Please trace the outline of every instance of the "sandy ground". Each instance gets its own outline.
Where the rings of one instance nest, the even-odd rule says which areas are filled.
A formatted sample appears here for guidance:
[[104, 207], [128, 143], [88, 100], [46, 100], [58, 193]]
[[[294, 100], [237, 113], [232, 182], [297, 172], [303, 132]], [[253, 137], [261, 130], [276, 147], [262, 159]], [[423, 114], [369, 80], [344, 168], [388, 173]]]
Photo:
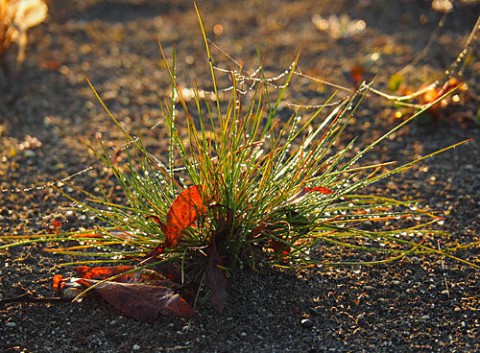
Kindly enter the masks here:
[[[320, 268], [316, 270], [241, 272], [230, 282], [230, 304], [221, 316], [206, 306], [192, 322], [167, 317], [152, 325], [123, 317], [105, 303], [91, 299], [80, 303], [11, 303], [0, 306], [0, 352], [408, 352], [480, 352], [480, 283], [478, 272], [457, 262], [427, 257], [407, 259], [385, 266], [362, 268]], [[121, 135], [98, 105], [85, 80], [88, 76], [112, 110], [129, 131], [139, 131], [153, 150], [164, 153], [166, 130], [160, 123], [162, 114], [158, 102], [168, 94], [168, 76], [163, 69], [157, 42], [160, 38], [169, 56], [176, 46], [178, 62], [178, 82], [185, 88], [207, 84], [208, 67], [192, 2], [185, 0], [106, 0], [68, 1], [52, 0], [48, 22], [31, 31], [28, 57], [22, 72], [14, 75], [7, 67], [0, 94], [0, 219], [1, 235], [47, 232], [52, 219], [61, 219], [64, 230], [84, 227], [86, 220], [65, 215], [66, 200], [44, 184], [99, 165], [81, 141], [94, 144], [99, 133], [111, 147], [123, 144]], [[408, 66], [426, 45], [442, 15], [431, 8], [431, 2], [415, 0], [314, 1], [248, 0], [242, 2], [213, 0], [199, 2], [210, 38], [252, 73], [257, 65], [256, 45], [261, 49], [267, 74], [273, 77], [287, 68], [300, 51], [299, 67], [304, 73], [349, 87], [353, 86], [348, 72], [354, 65], [365, 65], [368, 78], [377, 75], [376, 86], [383, 90], [392, 74]], [[446, 213], [443, 228], [452, 233], [443, 243], [479, 242], [480, 226], [480, 130], [478, 124], [479, 58], [478, 43], [463, 75], [471, 91], [462, 103], [442, 111], [441, 122], [412, 123], [374, 152], [373, 159], [404, 161], [471, 137], [473, 142], [424, 162], [422, 166], [373, 188], [372, 192], [419, 199]], [[460, 51], [480, 12], [480, 5], [467, 5], [456, 2], [456, 9], [446, 17], [445, 24], [423, 58], [405, 73], [405, 82], [415, 89], [440, 77]], [[40, 245], [0, 251], [0, 298], [6, 299], [31, 291], [51, 296], [52, 266], [60, 260], [43, 252]], [[391, 101], [368, 96], [347, 134], [368, 142], [393, 126], [395, 109]], [[322, 84], [299, 78], [286, 98], [290, 103], [319, 104], [333, 91]], [[364, 31], [343, 29], [336, 33], [318, 31], [311, 19], [316, 15], [346, 14], [367, 23]], [[101, 172], [91, 171], [74, 178], [76, 185], [88, 187], [102, 182]], [[236, 63], [214, 48], [219, 67], [234, 68]], [[478, 247], [459, 253], [462, 257], [478, 263]], [[326, 249], [329, 257], [340, 259], [351, 255], [343, 249]]]

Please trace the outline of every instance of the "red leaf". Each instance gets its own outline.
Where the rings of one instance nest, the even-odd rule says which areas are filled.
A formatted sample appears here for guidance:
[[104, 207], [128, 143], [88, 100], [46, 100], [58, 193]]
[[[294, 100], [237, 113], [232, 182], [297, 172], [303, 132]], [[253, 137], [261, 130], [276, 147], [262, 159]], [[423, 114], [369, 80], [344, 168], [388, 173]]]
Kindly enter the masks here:
[[286, 244], [283, 242], [275, 239], [271, 239], [270, 244], [270, 246], [277, 255], [286, 257], [291, 251], [291, 247]]
[[332, 194], [333, 192], [334, 191], [326, 187], [320, 186], [316, 186], [318, 187], [309, 188], [311, 187], [306, 187], [304, 190], [307, 192], [318, 192], [324, 194]]
[[167, 213], [166, 236], [165, 247], [173, 247], [177, 245], [182, 235], [183, 231], [191, 225], [196, 219], [198, 215], [204, 212], [206, 208], [203, 202], [203, 199], [201, 191], [201, 186], [195, 185], [185, 189], [176, 197]]
[[207, 284], [211, 293], [210, 299], [212, 304], [217, 311], [221, 313], [224, 309], [227, 299], [227, 293], [226, 289], [227, 285], [227, 279], [225, 273], [226, 272], [219, 267], [223, 264], [215, 242], [209, 245], [208, 251], [209, 259], [206, 272]]
[[170, 313], [178, 316], [188, 318], [194, 316], [195, 312], [191, 306], [178, 294], [174, 292], [171, 288], [166, 287], [141, 284], [123, 283], [109, 281], [101, 283], [99, 281], [90, 279], [78, 279], [75, 281], [85, 287], [97, 285], [91, 289], [95, 294], [99, 296], [109, 303], [125, 315], [142, 322], [153, 322], [161, 315], [166, 315]]
[[178, 275], [176, 267], [168, 263], [163, 263], [155, 266], [155, 269], [139, 269], [133, 272], [125, 273], [134, 269], [134, 267], [125, 265], [104, 267], [100, 266], [96, 267], [82, 266], [76, 267], [75, 270], [78, 276], [87, 279], [103, 280], [108, 279], [113, 276], [118, 276], [113, 281], [127, 283], [146, 283], [171, 287], [175, 284], [171, 281], [176, 279]]
[[[104, 267], [100, 266], [96, 267], [84, 266], [79, 266], [75, 268], [75, 270], [78, 276], [86, 279], [90, 279], [103, 280], [123, 273], [133, 269], [133, 266], [119, 265], [121, 266], [114, 266]], [[128, 281], [127, 277], [130, 275], [131, 278], [132, 274], [127, 274], [115, 279], [118, 281]]]
[[361, 66], [354, 66], [350, 68], [349, 73], [355, 87], [359, 87], [360, 84], [363, 76], [365, 73], [365, 68], [364, 68]]

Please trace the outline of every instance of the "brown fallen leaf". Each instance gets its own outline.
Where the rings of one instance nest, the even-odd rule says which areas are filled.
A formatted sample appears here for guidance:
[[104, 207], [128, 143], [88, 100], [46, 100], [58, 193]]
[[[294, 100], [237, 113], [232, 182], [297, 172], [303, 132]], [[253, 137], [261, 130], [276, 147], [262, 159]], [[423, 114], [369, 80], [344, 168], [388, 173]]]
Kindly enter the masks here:
[[109, 281], [103, 282], [96, 280], [79, 278], [72, 280], [87, 288], [92, 286], [92, 292], [109, 303], [126, 316], [142, 322], [150, 323], [156, 320], [162, 315], [167, 315], [171, 314], [185, 318], [189, 318], [194, 316], [195, 312], [191, 306], [187, 303], [183, 297], [176, 293], [170, 288], [166, 287], [132, 283], [124, 283]]

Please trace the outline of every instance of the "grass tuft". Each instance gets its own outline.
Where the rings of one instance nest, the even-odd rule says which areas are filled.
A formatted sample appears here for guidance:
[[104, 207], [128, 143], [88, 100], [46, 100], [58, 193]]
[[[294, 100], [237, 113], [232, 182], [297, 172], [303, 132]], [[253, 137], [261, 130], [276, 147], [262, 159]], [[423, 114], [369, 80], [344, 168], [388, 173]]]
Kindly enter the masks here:
[[[134, 262], [143, 266], [151, 261], [174, 263], [181, 269], [183, 281], [207, 282], [215, 295], [222, 296], [223, 278], [229, 273], [246, 266], [254, 269], [261, 266], [370, 265], [393, 262], [411, 255], [431, 255], [451, 258], [476, 268], [480, 266], [454, 256], [456, 249], [439, 250], [428, 246], [428, 238], [446, 234], [433, 228], [440, 219], [432, 210], [419, 208], [414, 200], [407, 202], [369, 193], [369, 185], [406, 171], [419, 162], [467, 142], [461, 142], [399, 166], [392, 162], [362, 164], [364, 157], [376, 146], [442, 99], [442, 96], [376, 140], [358, 150], [356, 138], [346, 142], [343, 148], [339, 147], [345, 129], [359, 107], [369, 87], [363, 86], [327, 114], [322, 107], [307, 117], [294, 112], [288, 118], [279, 119], [280, 105], [295, 71], [295, 61], [274, 99], [264, 72], [260, 69], [262, 79], [254, 83], [251, 95], [241, 94], [236, 75], [229, 76], [233, 87], [227, 101], [222, 100], [204, 26], [196, 4], [209, 64], [215, 100], [201, 99], [199, 89], [194, 90], [194, 105], [187, 103], [176, 81], [175, 52], [171, 63], [161, 49], [165, 66], [171, 78], [171, 97], [163, 102], [163, 115], [170, 132], [168, 156], [154, 156], [146, 149], [141, 138], [133, 137], [111, 113], [91, 83], [91, 88], [112, 120], [125, 136], [127, 157], [123, 163], [117, 163], [100, 140], [101, 152], [94, 152], [109, 169], [123, 192], [122, 203], [106, 191], [95, 194], [71, 185], [85, 197], [80, 199], [66, 195], [85, 212], [93, 216], [98, 226], [90, 230], [24, 238], [10, 238], [12, 242], [0, 248], [37, 242], [46, 242], [52, 245], [46, 251], [72, 256], [86, 257], [78, 263]], [[317, 250], [340, 247], [361, 254], [361, 260], [349, 258], [336, 263], [317, 255]], [[182, 196], [184, 211], [171, 211], [175, 203], [179, 204]], [[179, 127], [179, 115], [186, 119], [186, 132]], [[191, 202], [193, 189], [200, 194], [200, 200]]]

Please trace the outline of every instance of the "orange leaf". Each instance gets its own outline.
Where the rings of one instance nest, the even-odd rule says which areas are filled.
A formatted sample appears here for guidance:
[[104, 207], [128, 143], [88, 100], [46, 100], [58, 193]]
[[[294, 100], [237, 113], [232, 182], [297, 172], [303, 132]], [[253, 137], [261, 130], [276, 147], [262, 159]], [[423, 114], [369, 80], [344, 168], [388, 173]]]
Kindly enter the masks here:
[[333, 192], [332, 190], [326, 187], [320, 186], [316, 186], [318, 187], [309, 188], [311, 187], [306, 187], [304, 190], [307, 192], [318, 192], [324, 194], [332, 194]]
[[[84, 266], [79, 266], [75, 268], [75, 270], [78, 276], [87, 279], [91, 279], [102, 280], [110, 278], [110, 277], [118, 275], [133, 269], [133, 266], [121, 265], [117, 266], [113, 266], [105, 267], [100, 266], [96, 267]], [[122, 276], [124, 281], [127, 280], [128, 275]], [[121, 281], [123, 279], [119, 278], [117, 280]]]
[[72, 236], [79, 238], [103, 238], [104, 236], [102, 234], [98, 233], [79, 233]]
[[184, 230], [193, 224], [199, 214], [203, 213], [206, 208], [204, 204], [200, 185], [194, 185], [185, 189], [176, 197], [167, 213], [166, 236], [165, 247], [173, 247], [177, 245], [181, 237]]
[[56, 290], [61, 290], [63, 286], [63, 276], [58, 274], [55, 274], [53, 278], [53, 289]]

